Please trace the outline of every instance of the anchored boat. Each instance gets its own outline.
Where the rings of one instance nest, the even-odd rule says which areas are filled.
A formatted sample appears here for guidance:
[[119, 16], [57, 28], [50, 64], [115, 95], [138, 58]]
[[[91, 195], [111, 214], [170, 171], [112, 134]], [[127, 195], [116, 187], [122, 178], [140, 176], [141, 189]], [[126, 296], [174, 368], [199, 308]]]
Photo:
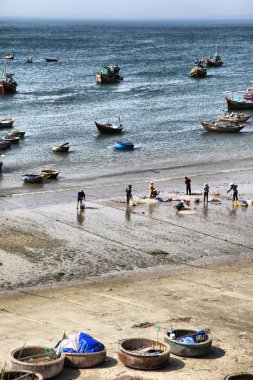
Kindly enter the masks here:
[[241, 122], [245, 122], [251, 118], [252, 114], [247, 115], [249, 114], [236, 113], [232, 112], [233, 113], [227, 114], [226, 112], [223, 114], [218, 114], [217, 116], [220, 121], [235, 123]]
[[5, 66], [2, 73], [2, 78], [0, 81], [0, 94], [11, 94], [16, 93], [16, 89], [18, 85], [13, 78], [14, 74], [7, 73], [7, 71], [6, 66]]
[[95, 124], [98, 130], [101, 134], [118, 134], [122, 132], [123, 128], [122, 124], [114, 125], [109, 123], [105, 124], [97, 123], [95, 120]]
[[240, 125], [232, 124], [227, 124], [229, 125], [217, 123], [216, 122], [200, 121], [201, 124], [207, 131], [212, 132], [217, 132], [232, 133], [239, 132], [247, 125], [245, 124], [238, 124]]
[[118, 65], [109, 66], [105, 66], [105, 64], [102, 68], [102, 71], [96, 74], [96, 82], [100, 84], [104, 84], [117, 83], [123, 80], [123, 78], [119, 73], [120, 69]]
[[207, 73], [207, 70], [205, 66], [202, 58], [195, 58], [194, 62], [195, 66], [191, 69], [190, 74], [191, 77], [200, 78], [206, 77]]
[[52, 148], [53, 152], [68, 152], [70, 147], [69, 143], [67, 143], [69, 142], [65, 143], [59, 146], [55, 146]]
[[222, 66], [224, 62], [221, 59], [221, 58], [217, 51], [212, 58], [210, 55], [210, 58], [206, 58], [206, 62], [205, 60], [207, 66], [212, 67], [218, 67]]
[[134, 144], [131, 142], [117, 142], [114, 146], [115, 149], [122, 150], [133, 150], [134, 148]]
[[0, 128], [8, 128], [12, 127], [13, 123], [14, 123], [14, 119], [12, 118], [6, 118], [8, 119], [4, 119], [0, 120]]

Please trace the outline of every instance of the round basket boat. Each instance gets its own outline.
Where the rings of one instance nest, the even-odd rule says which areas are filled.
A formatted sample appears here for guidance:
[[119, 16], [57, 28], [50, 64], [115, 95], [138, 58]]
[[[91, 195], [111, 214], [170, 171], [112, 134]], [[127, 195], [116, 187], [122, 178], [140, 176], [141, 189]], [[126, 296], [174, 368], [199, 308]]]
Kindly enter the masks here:
[[225, 377], [224, 380], [249, 380], [253, 379], [253, 373], [234, 373], [236, 374], [232, 374]]
[[[166, 344], [154, 341], [154, 340], [139, 338], [134, 338], [130, 339], [124, 340], [119, 343], [118, 356], [121, 361], [125, 366], [136, 369], [143, 370], [149, 370], [158, 369], [164, 367], [168, 361], [170, 357], [170, 348]], [[150, 348], [152, 352], [152, 350], [157, 350], [162, 352], [159, 353], [149, 353], [150, 349], [145, 352], [145, 348]]]
[[25, 347], [19, 348], [11, 352], [10, 357], [10, 363], [11, 369], [19, 371], [20, 370], [30, 371], [35, 372], [41, 374], [44, 379], [51, 378], [58, 375], [62, 371], [64, 364], [65, 357], [64, 353], [61, 353], [60, 357], [56, 357], [56, 351], [52, 348], [50, 352], [50, 356], [48, 356], [44, 353], [48, 350], [44, 347], [38, 346], [29, 346]]
[[[169, 334], [168, 332], [167, 334], [164, 338], [165, 342], [170, 346], [171, 353], [178, 356], [187, 357], [199, 357], [204, 356], [210, 353], [212, 346], [212, 337], [209, 333], [207, 340], [203, 342], [195, 344], [178, 342], [178, 341], [170, 339]], [[175, 339], [179, 338], [180, 337], [194, 334], [196, 331], [194, 330], [180, 329], [172, 331], [175, 335]]]
[[96, 352], [90, 353], [84, 353], [80, 354], [76, 353], [65, 353], [65, 365], [66, 367], [77, 368], [87, 368], [94, 367], [104, 362], [106, 358], [106, 351], [104, 348], [104, 350]]
[[27, 371], [4, 371], [3, 373], [2, 371], [1, 379], [4, 380], [14, 380], [17, 378], [23, 377], [21, 378], [24, 380], [43, 380], [43, 378], [41, 374], [35, 372]]

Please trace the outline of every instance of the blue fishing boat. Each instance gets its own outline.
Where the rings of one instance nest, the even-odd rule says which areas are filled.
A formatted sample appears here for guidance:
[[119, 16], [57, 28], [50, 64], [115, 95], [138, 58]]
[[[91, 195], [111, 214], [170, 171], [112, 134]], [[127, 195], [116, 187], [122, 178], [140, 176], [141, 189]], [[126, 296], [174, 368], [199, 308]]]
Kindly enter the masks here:
[[117, 142], [114, 146], [115, 149], [122, 150], [133, 150], [134, 148], [134, 144], [131, 142]]

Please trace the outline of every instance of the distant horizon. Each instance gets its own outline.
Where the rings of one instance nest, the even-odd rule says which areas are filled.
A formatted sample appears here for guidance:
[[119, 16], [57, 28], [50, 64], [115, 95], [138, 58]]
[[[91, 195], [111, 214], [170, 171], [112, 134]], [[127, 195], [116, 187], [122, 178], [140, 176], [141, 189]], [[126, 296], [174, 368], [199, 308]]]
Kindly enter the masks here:
[[107, 22], [115, 22], [119, 21], [130, 22], [171, 22], [204, 22], [208, 21], [213, 22], [228, 22], [232, 21], [243, 22], [252, 22], [253, 26], [253, 17], [245, 18], [202, 18], [163, 18], [165, 19], [160, 18], [154, 19], [156, 18], [95, 18], [91, 17], [87, 18], [73, 17], [67, 17], [45, 16], [41, 17], [37, 16], [0, 16], [0, 20], [27, 20], [45, 21], [49, 20], [54, 21], [94, 21], [98, 22], [102, 21]]

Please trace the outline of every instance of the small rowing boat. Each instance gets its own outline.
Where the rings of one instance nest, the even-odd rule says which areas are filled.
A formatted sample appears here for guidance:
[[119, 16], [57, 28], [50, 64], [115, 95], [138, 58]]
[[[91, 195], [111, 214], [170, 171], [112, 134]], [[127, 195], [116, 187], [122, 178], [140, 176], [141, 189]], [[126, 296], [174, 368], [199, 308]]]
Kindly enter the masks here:
[[98, 130], [101, 134], [118, 134], [122, 132], [123, 128], [122, 124], [114, 125], [109, 123], [105, 124], [97, 123], [95, 120], [95, 124]]
[[60, 172], [60, 170], [56, 169], [42, 169], [41, 171], [41, 175], [45, 176], [48, 179], [53, 179], [57, 178]]
[[220, 121], [235, 123], [241, 122], [245, 122], [251, 118], [252, 114], [248, 114], [236, 113], [233, 112], [229, 114], [226, 113], [222, 114], [218, 114], [217, 116]]
[[22, 138], [24, 137], [26, 132], [24, 131], [20, 131], [16, 130], [14, 131], [10, 131], [8, 132], [8, 136], [13, 137], [17, 137]]
[[40, 174], [28, 173], [26, 173], [22, 175], [23, 181], [27, 183], [39, 183], [43, 182], [44, 178], [44, 176]]
[[66, 143], [65, 143], [59, 146], [55, 146], [52, 148], [53, 152], [68, 152], [69, 150], [69, 148], [70, 146], [68, 142]]
[[6, 118], [8, 119], [4, 119], [0, 120], [0, 128], [8, 128], [12, 127], [13, 123], [14, 123], [14, 119], [12, 118]]
[[45, 57], [46, 62], [58, 62], [58, 58], [56, 57]]
[[114, 146], [115, 149], [120, 150], [133, 150], [134, 148], [134, 144], [131, 142], [117, 142]]

